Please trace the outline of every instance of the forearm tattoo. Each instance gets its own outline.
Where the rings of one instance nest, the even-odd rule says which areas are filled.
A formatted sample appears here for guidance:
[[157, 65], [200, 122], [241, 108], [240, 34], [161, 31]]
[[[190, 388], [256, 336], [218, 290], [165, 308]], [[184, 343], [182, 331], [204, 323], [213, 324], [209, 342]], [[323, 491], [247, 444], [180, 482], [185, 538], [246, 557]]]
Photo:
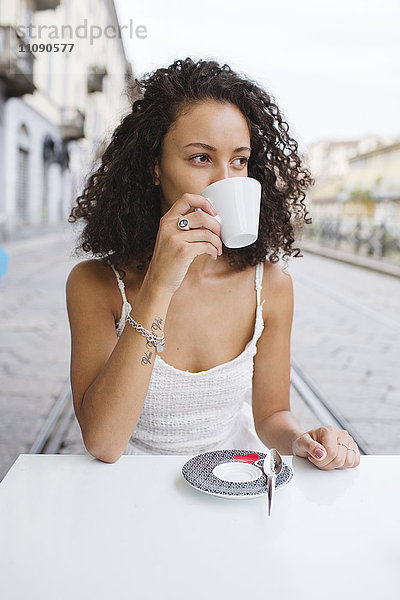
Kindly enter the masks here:
[[163, 322], [164, 321], [160, 318], [156, 318], [151, 327], [151, 331], [156, 335], [159, 337], [159, 332], [162, 332], [162, 330], [161, 326]]
[[[154, 349], [156, 346], [156, 342], [151, 342], [146, 339], [146, 348], [150, 351], [145, 353], [141, 360], [141, 364], [144, 366], [151, 364], [151, 359], [154, 353], [155, 355]], [[162, 327], [163, 319], [161, 318], [156, 318], [152, 324], [150, 329], [153, 334], [160, 338], [160, 332], [162, 331]]]
[[[141, 364], [144, 366], [151, 364], [151, 358], [153, 354], [153, 352], [147, 352], [149, 353], [145, 353], [141, 360]], [[149, 347], [150, 346], [154, 345], [147, 341], [146, 346]]]

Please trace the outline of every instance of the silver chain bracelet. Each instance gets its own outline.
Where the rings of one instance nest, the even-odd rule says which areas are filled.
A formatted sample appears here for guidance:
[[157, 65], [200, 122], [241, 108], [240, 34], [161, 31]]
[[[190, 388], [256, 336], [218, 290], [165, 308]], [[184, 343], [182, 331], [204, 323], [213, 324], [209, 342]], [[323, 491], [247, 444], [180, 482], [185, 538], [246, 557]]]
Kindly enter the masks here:
[[126, 321], [130, 323], [130, 325], [145, 337], [146, 337], [149, 342], [156, 346], [157, 352], [161, 353], [164, 349], [165, 343], [164, 332], [161, 337], [158, 337], [154, 334], [139, 324], [132, 318], [129, 313], [126, 317]]

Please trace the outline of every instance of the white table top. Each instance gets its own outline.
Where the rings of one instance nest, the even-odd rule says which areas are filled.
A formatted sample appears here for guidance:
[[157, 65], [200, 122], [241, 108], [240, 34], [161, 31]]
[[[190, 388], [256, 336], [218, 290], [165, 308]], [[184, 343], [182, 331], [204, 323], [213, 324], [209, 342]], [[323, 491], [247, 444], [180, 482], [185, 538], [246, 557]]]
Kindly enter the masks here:
[[[0, 595], [3, 600], [133, 600], [175, 600], [267, 598], [279, 600], [387, 599], [398, 597], [400, 576], [400, 529], [399, 508], [400, 486], [400, 456], [362, 456], [359, 468], [322, 472], [304, 459], [293, 457], [294, 479], [276, 492], [272, 516], [267, 518], [267, 497], [238, 500], [211, 496], [191, 488], [181, 476], [181, 467], [189, 457], [163, 456], [122, 456], [116, 464], [106, 464], [86, 455], [20, 455], [0, 485]], [[292, 457], [284, 457], [285, 462], [292, 465]]]

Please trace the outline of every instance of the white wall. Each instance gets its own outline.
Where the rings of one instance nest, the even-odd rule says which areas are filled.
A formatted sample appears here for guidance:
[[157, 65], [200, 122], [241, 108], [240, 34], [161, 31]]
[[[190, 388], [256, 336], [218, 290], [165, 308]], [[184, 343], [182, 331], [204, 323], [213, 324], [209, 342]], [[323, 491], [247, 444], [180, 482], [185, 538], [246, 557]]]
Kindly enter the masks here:
[[[21, 125], [25, 124], [28, 130], [30, 143], [29, 166], [29, 183], [27, 193], [28, 215], [29, 225], [34, 227], [42, 223], [42, 211], [44, 182], [43, 141], [48, 134], [58, 146], [62, 143], [60, 131], [61, 115], [63, 106], [78, 108], [85, 114], [84, 139], [68, 142], [69, 169], [63, 171], [58, 163], [51, 164], [48, 173], [48, 200], [47, 222], [54, 223], [67, 217], [74, 199], [80, 194], [87, 175], [91, 167], [98, 143], [110, 140], [112, 132], [129, 108], [124, 92], [127, 65], [121, 39], [102, 36], [91, 44], [89, 39], [73, 38], [63, 42], [75, 44], [72, 53], [36, 53], [34, 80], [37, 90], [20, 98], [10, 98], [3, 106], [3, 130], [1, 121], [2, 113], [0, 100], [0, 154], [2, 141], [4, 148], [4, 183], [3, 206], [7, 216], [7, 230], [12, 233], [17, 228], [16, 203], [18, 168], [18, 132]], [[50, 27], [56, 27], [60, 34], [64, 25], [71, 24], [75, 36], [77, 27], [86, 21], [88, 29], [91, 25], [99, 25], [104, 32], [106, 25], [118, 26], [114, 13], [110, 8], [108, 0], [62, 0], [60, 6], [53, 10], [30, 12], [30, 0], [15, 0], [15, 2], [1, 2], [0, 23], [15, 26], [28, 25], [31, 19], [34, 27], [31, 43], [62, 43], [64, 40], [44, 39]], [[87, 75], [91, 65], [106, 68], [108, 74], [103, 80], [103, 92], [87, 93]], [[39, 37], [39, 24], [48, 26]]]

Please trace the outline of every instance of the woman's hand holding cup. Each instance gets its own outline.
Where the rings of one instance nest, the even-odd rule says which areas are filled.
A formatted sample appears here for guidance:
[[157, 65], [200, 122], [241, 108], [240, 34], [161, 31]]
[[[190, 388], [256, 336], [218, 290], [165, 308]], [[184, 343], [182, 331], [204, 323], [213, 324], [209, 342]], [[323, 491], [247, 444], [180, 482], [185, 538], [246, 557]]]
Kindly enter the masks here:
[[[214, 218], [217, 213], [209, 201], [201, 195], [184, 193], [164, 215], [161, 219], [153, 253], [148, 272], [148, 281], [159, 290], [172, 296], [180, 286], [192, 262], [197, 255], [208, 254], [215, 260], [222, 254], [222, 243], [220, 237], [220, 223]], [[186, 216], [190, 223], [190, 230], [180, 230], [177, 225], [178, 221], [181, 216]]]

